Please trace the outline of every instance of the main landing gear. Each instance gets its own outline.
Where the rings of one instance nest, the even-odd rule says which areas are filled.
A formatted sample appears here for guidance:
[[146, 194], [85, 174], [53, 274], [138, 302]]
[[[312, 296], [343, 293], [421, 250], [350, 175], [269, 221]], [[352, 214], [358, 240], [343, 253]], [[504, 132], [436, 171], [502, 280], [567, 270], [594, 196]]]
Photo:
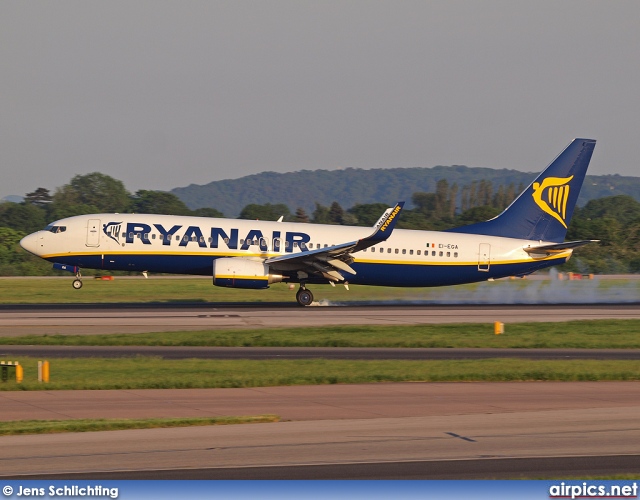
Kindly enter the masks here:
[[312, 292], [303, 285], [301, 286], [296, 294], [296, 300], [300, 306], [308, 306], [312, 303], [314, 298]]
[[79, 269], [78, 270], [76, 273], [76, 279], [74, 280], [72, 284], [73, 288], [77, 290], [81, 288], [83, 286], [81, 273]]

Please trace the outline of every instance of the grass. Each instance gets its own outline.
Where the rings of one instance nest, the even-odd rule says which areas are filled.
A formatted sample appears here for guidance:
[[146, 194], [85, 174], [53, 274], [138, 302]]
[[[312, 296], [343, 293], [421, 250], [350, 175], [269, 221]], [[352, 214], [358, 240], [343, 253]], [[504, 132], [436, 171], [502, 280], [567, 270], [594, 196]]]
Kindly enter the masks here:
[[114, 346], [256, 346], [279, 347], [295, 346], [308, 347], [407, 347], [446, 348], [600, 348], [640, 348], [640, 320], [591, 320], [556, 323], [523, 323], [507, 324], [503, 335], [493, 335], [493, 324], [450, 324], [383, 326], [345, 326], [236, 330], [214, 330], [133, 334], [87, 335], [34, 335], [0, 338], [0, 345], [65, 345], [74, 346], [91, 345]]
[[89, 432], [119, 430], [163, 428], [198, 426], [246, 424], [255, 423], [267, 423], [280, 421], [277, 415], [261, 415], [259, 416], [223, 417], [207, 418], [168, 418], [146, 419], [83, 419], [61, 420], [33, 420], [0, 422], [0, 436], [30, 434], [46, 434], [76, 432]]
[[[175, 303], [186, 302], [295, 302], [295, 290], [289, 290], [287, 284], [274, 284], [267, 290], [245, 290], [214, 287], [210, 278], [151, 278], [147, 280], [141, 277], [117, 277], [112, 281], [100, 281], [88, 277], [83, 280], [84, 286], [80, 291], [71, 288], [72, 277], [58, 278], [0, 279], [0, 303], [8, 304], [57, 303], [82, 303], [159, 302]], [[385, 298], [403, 298], [407, 290], [370, 287], [352, 287], [351, 293], [342, 287], [335, 287], [314, 285], [313, 289], [318, 298], [336, 301], [353, 300], [381, 300]], [[431, 289], [420, 289], [411, 291], [422, 296]]]
[[199, 359], [177, 360], [165, 360], [153, 357], [109, 359], [93, 358], [69, 358], [51, 359], [51, 383], [37, 383], [37, 360], [24, 357], [19, 360], [25, 369], [24, 382], [17, 385], [14, 379], [0, 384], [0, 390], [67, 390], [219, 388], [226, 388], [390, 382], [495, 381], [563, 381], [640, 380], [640, 365], [637, 361], [573, 360], [563, 361], [508, 359], [437, 361], [363, 361], [318, 359], [306, 360], [205, 360]]
[[[295, 302], [295, 292], [282, 283], [272, 285], [269, 290], [244, 290], [213, 287], [210, 278], [181, 278], [152, 276], [147, 280], [141, 277], [117, 277], [112, 281], [98, 281], [87, 275], [82, 290], [74, 290], [71, 286], [73, 276], [59, 278], [0, 278], [0, 304], [67, 303], [170, 302]], [[354, 286], [348, 291], [341, 286], [316, 285], [312, 287], [316, 300], [337, 303], [360, 301], [440, 301], [470, 303], [480, 303], [489, 301], [508, 303], [520, 297], [530, 302], [594, 301], [594, 297], [604, 301], [619, 301], [640, 300], [640, 280], [595, 280], [584, 281], [528, 280], [505, 280], [447, 287], [431, 288], [405, 288]]]

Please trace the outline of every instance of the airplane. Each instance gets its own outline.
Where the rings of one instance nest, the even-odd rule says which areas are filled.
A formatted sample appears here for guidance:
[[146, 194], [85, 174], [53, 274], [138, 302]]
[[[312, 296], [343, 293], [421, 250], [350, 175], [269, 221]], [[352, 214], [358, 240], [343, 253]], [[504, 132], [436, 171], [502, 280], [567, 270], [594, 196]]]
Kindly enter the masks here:
[[310, 306], [314, 299], [308, 284], [352, 284], [403, 287], [441, 286], [477, 282], [511, 276], [524, 276], [544, 268], [565, 263], [575, 248], [599, 240], [563, 241], [596, 143], [592, 139], [575, 139], [501, 214], [490, 220], [444, 231], [394, 230], [404, 205], [402, 201], [386, 210], [372, 228], [272, 221], [261, 221], [164, 215], [106, 213], [74, 216], [56, 221], [22, 239], [20, 243], [24, 249], [54, 264], [54, 268], [76, 273], [73, 288], [82, 288], [81, 268], [143, 272], [146, 278], [147, 272], [212, 276], [214, 286], [248, 289], [265, 289], [276, 282], [299, 283], [296, 301], [300, 306]]

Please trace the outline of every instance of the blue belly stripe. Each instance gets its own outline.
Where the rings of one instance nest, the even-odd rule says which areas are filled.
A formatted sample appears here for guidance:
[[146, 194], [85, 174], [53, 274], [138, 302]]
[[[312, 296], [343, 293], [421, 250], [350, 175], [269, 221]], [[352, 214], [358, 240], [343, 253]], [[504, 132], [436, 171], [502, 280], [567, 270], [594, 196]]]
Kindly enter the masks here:
[[[566, 257], [555, 259], [508, 264], [491, 264], [489, 271], [479, 271], [477, 265], [448, 265], [444, 263], [439, 265], [391, 264], [371, 264], [358, 262], [351, 264], [357, 275], [344, 274], [345, 279], [352, 284], [406, 287], [442, 286], [485, 281], [490, 278], [497, 278], [530, 274], [534, 271], [565, 263]], [[98, 255], [58, 256], [47, 259], [53, 262], [75, 266], [87, 269], [116, 270], [125, 271], [212, 276], [212, 263], [214, 259], [210, 256], [152, 255], [127, 254], [106, 255]], [[312, 279], [308, 282], [327, 283], [324, 279]], [[298, 282], [294, 272], [292, 278], [284, 281]]]

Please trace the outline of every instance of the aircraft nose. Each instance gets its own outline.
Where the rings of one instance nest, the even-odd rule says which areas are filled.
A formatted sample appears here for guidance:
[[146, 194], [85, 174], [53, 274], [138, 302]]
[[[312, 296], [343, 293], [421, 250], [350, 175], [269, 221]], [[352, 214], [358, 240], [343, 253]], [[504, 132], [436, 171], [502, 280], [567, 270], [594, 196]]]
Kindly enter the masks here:
[[21, 239], [20, 244], [22, 248], [31, 253], [35, 255], [39, 255], [39, 253], [41, 246], [39, 242], [40, 239], [38, 233], [33, 233], [28, 235]]

